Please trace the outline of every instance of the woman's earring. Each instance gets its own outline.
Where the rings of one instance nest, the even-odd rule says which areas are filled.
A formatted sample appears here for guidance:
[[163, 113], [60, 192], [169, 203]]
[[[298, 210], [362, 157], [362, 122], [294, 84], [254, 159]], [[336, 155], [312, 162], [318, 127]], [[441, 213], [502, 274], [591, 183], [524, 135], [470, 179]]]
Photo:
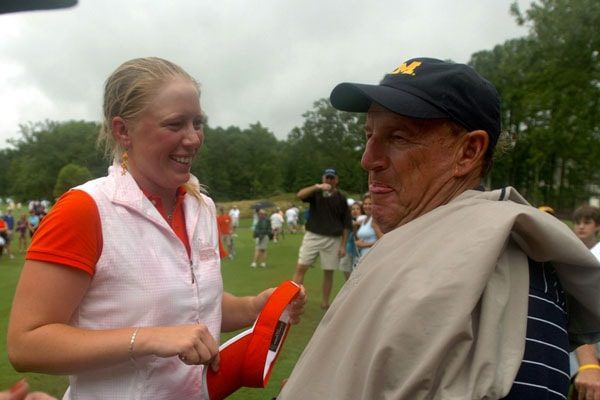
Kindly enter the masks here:
[[121, 169], [121, 174], [122, 176], [126, 175], [127, 171], [128, 161], [128, 156], [127, 152], [124, 152], [122, 156], [121, 163], [120, 163], [122, 170]]

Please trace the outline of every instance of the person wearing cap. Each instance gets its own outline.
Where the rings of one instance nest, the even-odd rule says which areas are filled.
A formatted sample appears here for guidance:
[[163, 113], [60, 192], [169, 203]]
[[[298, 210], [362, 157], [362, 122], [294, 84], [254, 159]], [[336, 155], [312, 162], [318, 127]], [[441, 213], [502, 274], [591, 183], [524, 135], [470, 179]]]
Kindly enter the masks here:
[[491, 167], [493, 152], [500, 135], [500, 99], [495, 87], [467, 65], [426, 58], [409, 59], [384, 77], [379, 85], [341, 83], [331, 93], [331, 105], [343, 111], [366, 113], [366, 144], [361, 164], [368, 171], [373, 217], [384, 234], [350, 276], [320, 323], [283, 388], [279, 399], [566, 399], [569, 383], [568, 348], [600, 340], [600, 264], [565, 224], [529, 205], [512, 187], [486, 192], [479, 183]]
[[345, 255], [345, 247], [347, 232], [353, 228], [346, 197], [338, 189], [339, 178], [334, 168], [326, 168], [322, 176], [322, 182], [298, 190], [297, 196], [304, 202], [309, 203], [310, 218], [306, 221], [305, 234], [299, 252], [298, 260], [293, 278], [294, 282], [302, 284], [307, 271], [319, 258], [323, 274], [321, 309], [329, 308], [333, 279], [333, 272], [339, 267], [339, 259]]

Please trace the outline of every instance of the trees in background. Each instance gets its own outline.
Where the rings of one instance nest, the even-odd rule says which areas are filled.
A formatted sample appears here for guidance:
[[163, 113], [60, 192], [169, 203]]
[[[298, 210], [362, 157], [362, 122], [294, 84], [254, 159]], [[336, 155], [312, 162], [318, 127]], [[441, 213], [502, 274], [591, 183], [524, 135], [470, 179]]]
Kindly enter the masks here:
[[[523, 12], [514, 3], [511, 8], [517, 22], [529, 26], [530, 34], [473, 54], [469, 63], [497, 86], [502, 98], [502, 123], [506, 136], [503, 152], [498, 152], [489, 182], [491, 187], [514, 186], [535, 205], [546, 203], [558, 209], [570, 210], [598, 192], [600, 173], [600, 37], [596, 31], [600, 24], [600, 3], [596, 0], [538, 0]], [[292, 192], [318, 181], [324, 167], [335, 167], [340, 175], [342, 188], [355, 194], [367, 191], [366, 173], [359, 167], [364, 144], [364, 115], [340, 112], [332, 108], [327, 99], [319, 99], [304, 115], [303, 125], [292, 129], [285, 141], [279, 140], [265, 127], [258, 122], [245, 129], [237, 127], [205, 127], [205, 145], [194, 162], [192, 171], [208, 189], [211, 196], [220, 201], [266, 197], [282, 192]], [[53, 198], [57, 182], [59, 171], [68, 164], [87, 168], [93, 177], [104, 176], [108, 163], [94, 145], [99, 124], [80, 121], [46, 122], [21, 126], [21, 138], [10, 141], [13, 148], [0, 150], [0, 196], [10, 195], [22, 200], [33, 198]]]
[[497, 86], [502, 98], [503, 128], [507, 132], [508, 151], [496, 159], [492, 180], [493, 186], [514, 185], [534, 204], [546, 203], [560, 209], [572, 209], [597, 192], [600, 167], [600, 41], [597, 29], [600, 24], [600, 3], [596, 0], [543, 0], [532, 4], [523, 14], [514, 3], [511, 9], [518, 22], [530, 26], [530, 33], [528, 37], [508, 41], [489, 51], [474, 53], [470, 63]]
[[66, 165], [59, 171], [53, 193], [53, 197], [56, 199], [71, 188], [86, 182], [93, 177], [87, 167], [77, 165], [72, 163]]
[[105, 173], [107, 164], [102, 155], [95, 145], [99, 124], [92, 122], [76, 121], [62, 122], [46, 121], [34, 124], [24, 125], [20, 127], [21, 138], [9, 141], [15, 149], [4, 150], [0, 155], [0, 164], [6, 165], [6, 169], [0, 170], [0, 180], [3, 184], [0, 188], [0, 195], [13, 197], [20, 200], [37, 199], [54, 199], [54, 190], [60, 170], [68, 164], [73, 164], [87, 168], [92, 176], [99, 176]]
[[206, 127], [204, 145], [194, 162], [192, 171], [207, 188], [211, 196], [219, 200], [249, 199], [271, 195], [281, 191], [281, 167], [283, 143], [277, 140], [274, 134], [260, 124], [256, 123], [243, 130], [237, 127], [230, 127], [226, 129]]
[[364, 114], [356, 114], [339, 111], [332, 107], [327, 99], [321, 99], [313, 103], [313, 109], [303, 114], [304, 120], [303, 126], [294, 128], [288, 137], [283, 156], [283, 189], [287, 192], [294, 192], [303, 187], [320, 182], [324, 167], [335, 167], [340, 177], [340, 188], [353, 193], [364, 193], [367, 189], [367, 176], [360, 166], [360, 161], [364, 146]]
[[[258, 122], [245, 129], [234, 127], [225, 128], [206, 126], [204, 145], [192, 166], [192, 171], [206, 188], [212, 197], [220, 201], [265, 197], [284, 192], [295, 192], [302, 185], [318, 182], [325, 166], [335, 166], [342, 177], [344, 189], [354, 193], [366, 190], [365, 172], [360, 169], [359, 161], [362, 150], [362, 123], [357, 122], [360, 118], [333, 109], [325, 99], [315, 103], [315, 109], [306, 113], [306, 122], [302, 128], [296, 128], [288, 141], [277, 140], [273, 133]], [[109, 162], [95, 145], [99, 124], [80, 121], [55, 122], [48, 121], [20, 127], [21, 138], [10, 140], [13, 148], [0, 150], [0, 197], [10, 196], [18, 200], [39, 199], [55, 199], [67, 189], [80, 183], [85, 176], [98, 177], [105, 175]]]

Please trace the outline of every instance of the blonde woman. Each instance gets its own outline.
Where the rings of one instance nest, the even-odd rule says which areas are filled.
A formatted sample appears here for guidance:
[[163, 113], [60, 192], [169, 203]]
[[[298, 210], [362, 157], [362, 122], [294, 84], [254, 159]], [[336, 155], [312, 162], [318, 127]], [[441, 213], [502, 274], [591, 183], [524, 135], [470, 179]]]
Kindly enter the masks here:
[[[43, 220], [30, 246], [14, 299], [8, 335], [9, 359], [17, 370], [70, 375], [70, 386], [64, 398], [105, 399], [172, 399], [201, 398], [201, 376], [204, 365], [217, 370], [219, 365], [218, 348], [220, 332], [238, 329], [252, 324], [273, 289], [268, 289], [256, 296], [236, 297], [223, 291], [219, 256], [215, 206], [200, 190], [198, 182], [190, 173], [192, 163], [203, 142], [203, 118], [199, 100], [200, 90], [195, 80], [177, 65], [159, 58], [143, 58], [124, 62], [106, 81], [104, 97], [104, 121], [99, 137], [114, 161], [106, 177], [90, 181], [66, 193]], [[291, 311], [295, 322], [302, 309], [304, 301], [302, 294]]]

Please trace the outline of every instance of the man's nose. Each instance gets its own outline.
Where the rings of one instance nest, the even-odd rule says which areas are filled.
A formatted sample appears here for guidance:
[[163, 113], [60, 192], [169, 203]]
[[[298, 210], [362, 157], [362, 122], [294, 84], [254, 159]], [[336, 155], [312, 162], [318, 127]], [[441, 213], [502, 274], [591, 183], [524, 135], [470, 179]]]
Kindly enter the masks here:
[[363, 155], [361, 159], [361, 164], [362, 168], [368, 171], [373, 170], [381, 169], [385, 168], [388, 162], [385, 144], [374, 138], [372, 138], [367, 141]]

